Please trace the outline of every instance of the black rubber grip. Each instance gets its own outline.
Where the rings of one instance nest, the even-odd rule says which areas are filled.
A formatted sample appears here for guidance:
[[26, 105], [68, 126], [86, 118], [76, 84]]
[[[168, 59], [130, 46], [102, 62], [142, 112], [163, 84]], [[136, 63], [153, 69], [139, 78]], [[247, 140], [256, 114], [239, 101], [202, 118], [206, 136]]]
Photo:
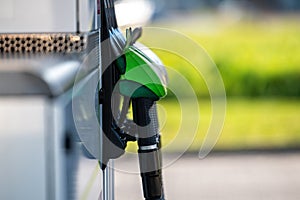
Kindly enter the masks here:
[[[156, 104], [153, 100], [146, 98], [138, 98], [132, 100], [133, 114], [133, 119], [134, 121], [138, 127], [138, 135], [139, 139], [147, 138], [147, 139], [158, 135], [158, 124], [157, 113]], [[157, 142], [155, 141], [154, 141], [152, 142]]]
[[133, 115], [133, 119], [137, 126], [138, 134], [137, 138], [139, 149], [138, 151], [139, 155], [139, 159], [140, 169], [143, 186], [144, 195], [145, 199], [150, 200], [163, 200], [163, 188], [161, 168], [160, 142], [158, 121], [156, 105], [154, 101], [150, 99], [144, 98], [132, 99]]

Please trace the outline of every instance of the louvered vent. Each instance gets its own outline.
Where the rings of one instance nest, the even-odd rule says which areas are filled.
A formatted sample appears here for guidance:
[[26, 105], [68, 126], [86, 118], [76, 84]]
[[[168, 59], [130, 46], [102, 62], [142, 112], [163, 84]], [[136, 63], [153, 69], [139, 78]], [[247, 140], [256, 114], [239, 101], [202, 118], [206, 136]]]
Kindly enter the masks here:
[[73, 53], [80, 52], [86, 49], [87, 45], [87, 34], [81, 34], [59, 33], [46, 33], [44, 34], [0, 34], [0, 53], [13, 53], [11, 54], [18, 53]]

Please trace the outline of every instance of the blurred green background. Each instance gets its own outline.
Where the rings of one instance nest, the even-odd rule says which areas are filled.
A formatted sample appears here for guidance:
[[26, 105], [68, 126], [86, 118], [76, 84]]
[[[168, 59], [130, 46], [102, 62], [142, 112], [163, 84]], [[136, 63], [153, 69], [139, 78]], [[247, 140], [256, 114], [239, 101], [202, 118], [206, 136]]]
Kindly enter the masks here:
[[[203, 5], [198, 7], [196, 1], [189, 1], [192, 5], [188, 8], [182, 0], [182, 5], [177, 5], [178, 9], [165, 10], [168, 6], [163, 7], [164, 15], [154, 20], [146, 26], [165, 28], [177, 31], [189, 37], [203, 47], [211, 57], [221, 73], [226, 90], [227, 100], [227, 107], [225, 123], [220, 137], [214, 150], [225, 150], [298, 149], [300, 145], [300, 15], [294, 6], [285, 10], [281, 7], [271, 7], [276, 4], [268, 4], [268, 0], [260, 1], [266, 4], [261, 6], [259, 1], [227, 1], [216, 1], [215, 5], [208, 7]], [[160, 57], [165, 64], [179, 71], [189, 81], [196, 93], [198, 99], [200, 112], [200, 123], [195, 137], [188, 151], [199, 151], [201, 145], [210, 124], [210, 119], [212, 112], [209, 94], [204, 82], [195, 71], [192, 65], [184, 59], [157, 49], [153, 49]], [[191, 139], [194, 135], [194, 131], [186, 128], [183, 133], [178, 134], [181, 118], [180, 108], [175, 97], [171, 94], [160, 102], [160, 117], [162, 121], [162, 137], [164, 145], [172, 144], [167, 151], [180, 151], [185, 149], [186, 141]], [[158, 34], [151, 38], [161, 43], [174, 42], [178, 47], [186, 45], [180, 41], [166, 41]], [[189, 109], [188, 96], [183, 100], [187, 102], [184, 109]], [[170, 78], [170, 84], [176, 84], [176, 80]], [[183, 97], [186, 88], [182, 88]], [[247, 2], [250, 4], [242, 4], [238, 2]], [[147, 44], [147, 39], [141, 41]], [[188, 53], [193, 54], [193, 48]], [[297, 1], [292, 1], [298, 6]], [[193, 113], [188, 117], [193, 118]], [[285, 5], [284, 0], [281, 5]], [[176, 137], [177, 142], [173, 142]]]
[[[274, 149], [297, 148], [300, 144], [300, 25], [299, 15], [282, 15], [278, 14], [271, 16], [262, 16], [258, 19], [243, 19], [233, 23], [227, 21], [220, 16], [213, 16], [216, 21], [208, 26], [216, 26], [216, 30], [205, 32], [205, 26], [197, 23], [196, 16], [201, 20], [201, 16], [194, 15], [191, 23], [184, 24], [172, 23], [165, 23], [152, 24], [153, 26], [170, 28], [185, 34], [202, 46], [212, 58], [220, 71], [225, 85], [227, 98], [227, 112], [223, 132], [214, 150]], [[197, 135], [189, 151], [199, 151], [201, 145], [209, 126], [211, 113], [208, 91], [199, 84], [200, 80], [195, 77], [192, 66], [180, 58], [172, 58], [172, 55], [167, 55], [162, 52], [156, 51], [166, 65], [173, 67], [185, 75], [193, 87], [198, 97], [200, 106], [207, 109], [201, 109], [201, 120]], [[180, 124], [180, 116], [171, 94], [161, 103], [167, 109], [168, 117], [166, 125], [163, 130], [163, 140], [167, 145], [176, 137], [181, 137], [181, 141], [193, 137], [194, 132], [186, 129], [184, 134], [176, 134], [177, 130], [173, 124]], [[179, 143], [172, 145], [171, 150], [178, 151], [184, 148]], [[155, 39], [160, 40], [159, 35], [155, 35]], [[174, 81], [171, 76], [169, 81]]]

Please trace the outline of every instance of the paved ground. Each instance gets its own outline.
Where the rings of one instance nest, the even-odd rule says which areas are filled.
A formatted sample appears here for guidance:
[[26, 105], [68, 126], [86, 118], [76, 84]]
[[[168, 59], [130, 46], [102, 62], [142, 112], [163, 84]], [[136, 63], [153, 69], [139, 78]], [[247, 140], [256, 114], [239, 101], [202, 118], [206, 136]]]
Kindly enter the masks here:
[[[300, 200], [300, 153], [283, 153], [279, 154], [261, 153], [255, 154], [219, 154], [211, 155], [207, 158], [203, 160], [199, 160], [196, 155], [190, 155], [184, 156], [168, 167], [164, 171], [164, 177], [167, 200]], [[137, 171], [137, 160], [130, 156], [120, 160], [115, 163], [115, 167], [118, 169], [115, 174], [116, 178], [116, 200], [141, 200], [142, 198], [140, 179], [138, 174], [129, 173], [133, 168]], [[171, 157], [165, 156], [166, 163]]]

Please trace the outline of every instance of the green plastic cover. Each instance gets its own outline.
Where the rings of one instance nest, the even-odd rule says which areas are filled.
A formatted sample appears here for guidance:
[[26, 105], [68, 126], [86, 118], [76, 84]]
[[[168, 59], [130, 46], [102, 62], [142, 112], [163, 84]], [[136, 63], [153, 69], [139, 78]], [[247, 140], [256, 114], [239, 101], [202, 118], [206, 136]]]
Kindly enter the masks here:
[[[150, 58], [141, 50], [134, 46], [131, 46], [125, 50], [126, 69], [121, 78], [121, 83], [120, 81], [119, 87], [121, 94], [132, 97], [132, 98], [147, 97], [156, 100], [163, 97], [167, 94], [166, 84], [167, 86], [167, 75], [163, 65], [155, 62]], [[121, 70], [124, 71], [124, 69]]]

